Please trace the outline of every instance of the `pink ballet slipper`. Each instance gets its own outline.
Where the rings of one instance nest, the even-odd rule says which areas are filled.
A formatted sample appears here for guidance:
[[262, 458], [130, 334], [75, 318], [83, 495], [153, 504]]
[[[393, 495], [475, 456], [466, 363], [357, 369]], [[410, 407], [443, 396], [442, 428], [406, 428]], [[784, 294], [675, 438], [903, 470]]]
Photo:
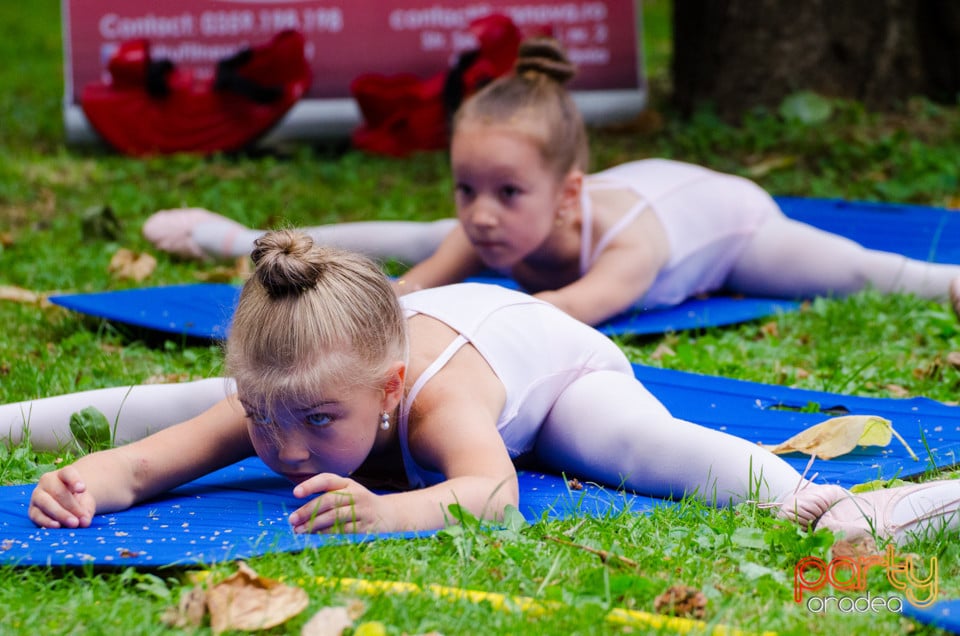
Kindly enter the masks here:
[[943, 480], [876, 490], [857, 494], [847, 492], [836, 500], [815, 522], [814, 528], [825, 527], [851, 541], [873, 538], [899, 543], [913, 535], [930, 537], [946, 528], [957, 527], [960, 523], [958, 512], [960, 505], [960, 480]]
[[[212, 256], [221, 257], [230, 254], [231, 243], [236, 235], [246, 227], [226, 217], [202, 208], [185, 208], [159, 211], [150, 216], [144, 224], [142, 230], [143, 236], [158, 249], [184, 258], [206, 260]], [[202, 223], [217, 223], [225, 225], [224, 234], [223, 250], [221, 254], [208, 254], [193, 240], [193, 230]]]

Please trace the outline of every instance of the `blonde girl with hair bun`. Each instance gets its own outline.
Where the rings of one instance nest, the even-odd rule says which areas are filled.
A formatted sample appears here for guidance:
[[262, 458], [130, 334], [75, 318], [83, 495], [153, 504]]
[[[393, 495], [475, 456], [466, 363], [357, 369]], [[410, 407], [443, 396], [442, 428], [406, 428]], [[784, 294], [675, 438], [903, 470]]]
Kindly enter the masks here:
[[[635, 377], [623, 352], [605, 336], [546, 302], [496, 285], [460, 284], [421, 291], [397, 298], [374, 263], [357, 255], [317, 245], [304, 233], [280, 230], [260, 238], [252, 255], [257, 269], [244, 286], [227, 345], [227, 368], [235, 380], [235, 391], [215, 402], [226, 383], [205, 386], [211, 406], [137, 441], [81, 457], [74, 463], [42, 476], [30, 499], [29, 517], [47, 529], [89, 527], [94, 515], [120, 510], [253, 454], [292, 482], [292, 493], [304, 503], [288, 517], [294, 532], [379, 532], [436, 529], [451, 521], [449, 506], [456, 503], [483, 519], [501, 519], [506, 507], [520, 504], [515, 459], [530, 458], [549, 470], [662, 498], [692, 497], [717, 506], [757, 499], [777, 507], [781, 515], [806, 527], [820, 525], [843, 530], [851, 538], [875, 532], [895, 540], [957, 526], [960, 481], [933, 482], [855, 495], [840, 487], [806, 482], [786, 461], [751, 442], [675, 418]], [[38, 429], [60, 427], [70, 413], [56, 414], [57, 397], [52, 408], [37, 400]], [[139, 414], [156, 385], [126, 398]], [[108, 400], [98, 391], [99, 407], [115, 409], [124, 397], [119, 390]], [[386, 479], [406, 487], [380, 494], [369, 486]], [[164, 398], [177, 405], [177, 384], [163, 388]], [[158, 412], [146, 422], [160, 428], [166, 415]], [[197, 393], [192, 382], [183, 391]]]

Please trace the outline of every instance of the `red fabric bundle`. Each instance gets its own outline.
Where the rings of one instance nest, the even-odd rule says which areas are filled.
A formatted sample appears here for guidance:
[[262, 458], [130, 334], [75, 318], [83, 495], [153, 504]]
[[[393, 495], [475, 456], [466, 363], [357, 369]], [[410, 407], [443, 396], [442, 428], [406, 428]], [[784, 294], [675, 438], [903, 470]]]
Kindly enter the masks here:
[[219, 63], [214, 77], [203, 81], [197, 80], [190, 71], [177, 68], [167, 60], [151, 60], [148, 40], [133, 40], [122, 42], [108, 64], [111, 81], [92, 83], [83, 88], [80, 103], [93, 128], [112, 146], [125, 154], [142, 155], [181, 152], [209, 153], [242, 149], [273, 127], [308, 90], [312, 74], [304, 54], [304, 37], [296, 31], [283, 31], [266, 44], [241, 51]]
[[354, 146], [370, 152], [395, 156], [404, 156], [418, 150], [435, 150], [445, 148], [449, 137], [449, 121], [461, 101], [474, 93], [487, 83], [511, 70], [515, 62], [522, 34], [509, 17], [494, 14], [474, 21], [469, 25], [479, 44], [478, 49], [462, 54], [455, 67], [425, 80], [411, 74], [384, 75], [371, 73], [359, 76], [351, 83], [351, 90], [365, 122], [351, 135]]

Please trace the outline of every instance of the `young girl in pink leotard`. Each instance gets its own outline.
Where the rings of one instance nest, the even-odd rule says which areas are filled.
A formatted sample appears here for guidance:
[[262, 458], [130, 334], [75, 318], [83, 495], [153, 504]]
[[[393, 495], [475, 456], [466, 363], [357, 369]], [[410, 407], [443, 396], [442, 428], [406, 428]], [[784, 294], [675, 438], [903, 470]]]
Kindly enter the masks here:
[[[847, 295], [870, 286], [885, 293], [904, 292], [931, 299], [946, 299], [952, 289], [960, 292], [960, 266], [921, 262], [896, 254], [867, 249], [848, 239], [787, 218], [763, 189], [746, 179], [675, 161], [651, 160], [633, 162], [587, 176], [587, 138], [582, 119], [564, 84], [574, 73], [562, 50], [552, 40], [538, 39], [523, 43], [515, 72], [496, 81], [466, 101], [455, 117], [450, 151], [458, 219], [428, 223], [364, 223], [310, 228], [315, 240], [356, 249], [376, 257], [391, 257], [416, 263], [396, 286], [399, 293], [458, 281], [487, 267], [511, 276], [527, 290], [593, 325], [632, 306], [653, 307], [676, 304], [694, 295], [719, 290], [744, 294], [794, 298], [818, 295]], [[258, 234], [205, 210], [177, 210], [157, 213], [144, 227], [145, 235], [158, 246], [187, 255], [244, 253]]]
[[[118, 418], [117, 427], [130, 443], [79, 458], [75, 463], [42, 476], [30, 499], [29, 516], [38, 525], [50, 528], [89, 527], [94, 515], [123, 509], [253, 453], [292, 482], [293, 495], [304, 501], [288, 518], [295, 532], [381, 532], [437, 528], [449, 521], [448, 507], [456, 502], [481, 518], [500, 519], [508, 505], [518, 506], [517, 456], [534, 457], [549, 469], [654, 496], [695, 498], [714, 506], [756, 500], [774, 505], [782, 516], [805, 526], [829, 527], [854, 539], [874, 534], [901, 542], [913, 533], [928, 534], [959, 526], [960, 480], [945, 480], [856, 494], [837, 486], [810, 483], [781, 458], [750, 441], [677, 419], [636, 379], [623, 352], [602, 334], [545, 302], [495, 285], [451, 285], [396, 297], [377, 265], [359, 256], [314, 245], [307, 235], [283, 230], [259, 239], [253, 255], [257, 269], [243, 288], [227, 344], [226, 364], [233, 381], [140, 386], [135, 394], [121, 387], [0, 406], [1, 425], [21, 425], [66, 442], [71, 404], [92, 405]], [[387, 494], [374, 493], [366, 485], [371, 477], [407, 484], [410, 488]]]

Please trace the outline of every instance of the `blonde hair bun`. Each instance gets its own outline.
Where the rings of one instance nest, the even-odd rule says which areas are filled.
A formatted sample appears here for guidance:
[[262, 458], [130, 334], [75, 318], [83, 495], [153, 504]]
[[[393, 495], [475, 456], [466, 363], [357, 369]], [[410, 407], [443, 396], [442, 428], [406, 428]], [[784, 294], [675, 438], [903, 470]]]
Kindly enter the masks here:
[[275, 299], [300, 294], [315, 287], [323, 272], [325, 263], [323, 259], [318, 259], [313, 240], [310, 236], [304, 233], [291, 230], [277, 230], [266, 234], [255, 241], [251, 256], [256, 268], [255, 275], [269, 296]]
[[523, 41], [520, 45], [515, 70], [517, 75], [526, 76], [533, 74], [543, 75], [562, 85], [566, 83], [575, 77], [577, 68], [568, 58], [563, 48], [557, 40], [547, 37], [538, 37]]

